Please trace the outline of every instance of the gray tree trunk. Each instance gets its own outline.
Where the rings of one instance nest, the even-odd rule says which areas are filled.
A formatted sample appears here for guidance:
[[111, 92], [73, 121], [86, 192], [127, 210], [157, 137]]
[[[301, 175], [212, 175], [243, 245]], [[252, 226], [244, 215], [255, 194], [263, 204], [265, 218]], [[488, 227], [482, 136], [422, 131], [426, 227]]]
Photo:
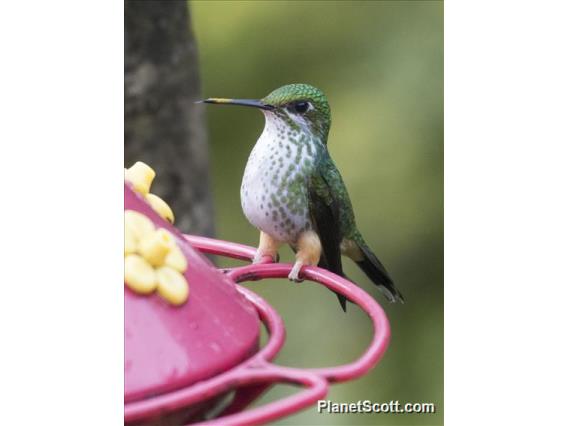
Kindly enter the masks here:
[[176, 226], [183, 231], [203, 235], [213, 235], [213, 213], [208, 170], [208, 149], [203, 110], [193, 102], [200, 98], [200, 90], [196, 43], [190, 24], [190, 13], [186, 1], [126, 0], [125, 8], [125, 166], [129, 168], [136, 160], [144, 161], [156, 170], [157, 175], [151, 190], [169, 203], [176, 216]]

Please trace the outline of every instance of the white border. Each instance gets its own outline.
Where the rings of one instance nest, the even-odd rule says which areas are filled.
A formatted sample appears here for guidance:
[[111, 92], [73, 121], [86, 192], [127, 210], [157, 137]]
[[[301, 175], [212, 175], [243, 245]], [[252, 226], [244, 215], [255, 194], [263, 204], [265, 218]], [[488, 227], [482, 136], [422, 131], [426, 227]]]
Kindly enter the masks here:
[[568, 140], [566, 125], [568, 116], [566, 7], [564, 2], [501, 2], [446, 2], [445, 7], [445, 292], [445, 411], [448, 425], [513, 424], [549, 425], [568, 424], [565, 410], [568, 356], [566, 350], [567, 250], [568, 190], [567, 186]]
[[0, 253], [2, 272], [0, 300], [0, 356], [1, 424], [113, 425], [123, 423], [123, 308], [122, 259], [123, 102], [123, 2], [26, 1], [3, 3], [0, 15], [0, 50], [2, 59], [0, 83], [0, 181], [2, 185]]

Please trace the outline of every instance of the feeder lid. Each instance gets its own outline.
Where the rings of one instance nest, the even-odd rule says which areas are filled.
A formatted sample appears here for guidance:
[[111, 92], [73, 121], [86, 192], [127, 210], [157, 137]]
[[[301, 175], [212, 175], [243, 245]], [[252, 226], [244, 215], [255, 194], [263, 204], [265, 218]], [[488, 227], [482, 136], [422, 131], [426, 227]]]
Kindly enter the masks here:
[[189, 296], [186, 302], [179, 306], [172, 305], [156, 293], [141, 295], [132, 291], [125, 284], [125, 402], [131, 402], [184, 387], [209, 378], [227, 370], [242, 362], [257, 351], [259, 339], [259, 319], [254, 307], [237, 290], [234, 283], [214, 268], [207, 259], [191, 247], [176, 228], [159, 216], [138, 193], [134, 192], [129, 185], [125, 183], [125, 210], [135, 210], [147, 216], [157, 228], [164, 228], [172, 234], [178, 246], [187, 259], [188, 268], [183, 274], [189, 285]]

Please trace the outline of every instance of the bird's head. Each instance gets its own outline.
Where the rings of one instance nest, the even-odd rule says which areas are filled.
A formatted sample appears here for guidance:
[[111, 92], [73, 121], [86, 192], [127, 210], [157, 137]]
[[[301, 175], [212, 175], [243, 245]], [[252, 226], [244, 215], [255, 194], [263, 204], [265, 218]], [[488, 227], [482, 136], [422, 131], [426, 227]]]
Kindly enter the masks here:
[[330, 109], [327, 99], [321, 90], [307, 84], [289, 84], [275, 90], [265, 97], [259, 100], [242, 99], [209, 98], [201, 101], [205, 103], [246, 106], [260, 108], [265, 114], [267, 120], [281, 120], [289, 127], [295, 130], [308, 133], [319, 138], [322, 142], [326, 143], [331, 123], [331, 116]]

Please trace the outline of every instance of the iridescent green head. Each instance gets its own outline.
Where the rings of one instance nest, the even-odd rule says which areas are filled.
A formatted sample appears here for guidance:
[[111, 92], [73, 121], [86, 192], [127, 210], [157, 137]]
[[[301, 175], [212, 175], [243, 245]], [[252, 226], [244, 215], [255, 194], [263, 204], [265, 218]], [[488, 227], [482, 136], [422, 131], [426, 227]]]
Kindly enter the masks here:
[[290, 84], [277, 89], [261, 100], [264, 103], [273, 106], [277, 114], [287, 116], [299, 125], [303, 124], [308, 125], [312, 132], [316, 133], [324, 139], [326, 139], [331, 125], [331, 117], [330, 108], [326, 97], [321, 90], [313, 86], [306, 84]]
[[258, 100], [210, 98], [202, 101], [206, 103], [240, 105], [256, 107], [264, 110], [269, 120], [273, 115], [283, 120], [291, 127], [297, 130], [310, 132], [326, 143], [331, 123], [331, 117], [330, 108], [326, 98], [322, 91], [313, 86], [306, 84], [290, 84], [278, 88], [262, 99]]

